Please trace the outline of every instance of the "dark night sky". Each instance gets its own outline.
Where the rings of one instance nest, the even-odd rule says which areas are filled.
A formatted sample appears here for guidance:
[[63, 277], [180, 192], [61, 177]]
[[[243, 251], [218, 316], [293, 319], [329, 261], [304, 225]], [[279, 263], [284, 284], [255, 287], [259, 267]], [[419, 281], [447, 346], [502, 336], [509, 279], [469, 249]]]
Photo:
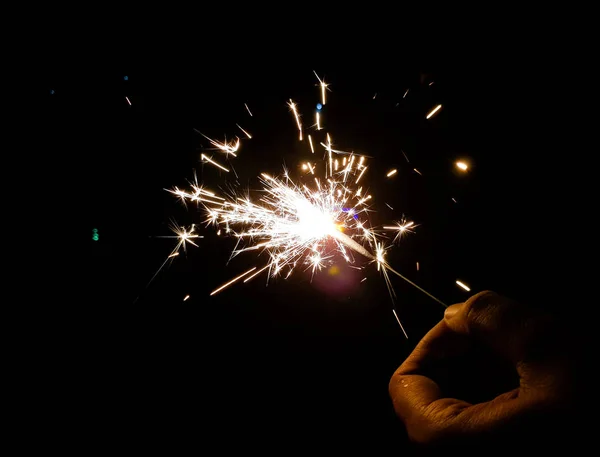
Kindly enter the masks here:
[[[169, 233], [170, 218], [187, 225], [202, 218], [194, 208], [184, 209], [164, 188], [184, 187], [196, 168], [200, 180], [213, 184], [219, 173], [199, 164], [200, 147], [208, 145], [192, 128], [218, 139], [236, 134], [236, 122], [254, 135], [233, 164], [245, 186], [258, 171], [280, 172], [283, 158], [292, 170], [307, 152], [298, 148], [294, 121], [285, 104], [290, 97], [297, 101], [308, 124], [320, 95], [310, 66], [283, 69], [273, 64], [258, 70], [248, 65], [230, 73], [208, 68], [179, 77], [175, 74], [164, 76], [123, 68], [110, 72], [48, 77], [45, 110], [51, 149], [62, 152], [52, 165], [65, 178], [51, 188], [58, 195], [77, 187], [83, 195], [67, 200], [63, 218], [72, 224], [72, 243], [82, 267], [72, 277], [71, 290], [80, 294], [77, 303], [44, 314], [60, 327], [59, 357], [46, 367], [51, 371], [74, 370], [77, 374], [68, 386], [81, 401], [68, 407], [89, 426], [75, 426], [83, 436], [138, 436], [178, 424], [181, 432], [236, 441], [246, 431], [255, 443], [280, 437], [311, 442], [324, 435], [330, 441], [353, 439], [403, 445], [403, 431], [393, 414], [387, 392], [388, 378], [424, 333], [442, 317], [442, 307], [398, 278], [391, 278], [398, 296], [397, 309], [410, 337], [406, 341], [395, 321], [384, 283], [373, 267], [366, 270], [367, 281], [335, 294], [324, 288], [327, 272], [311, 282], [303, 272], [265, 285], [263, 279], [238, 285], [210, 298], [209, 292], [256, 262], [251, 253], [226, 264], [233, 243], [205, 229], [198, 245], [161, 272], [147, 288], [146, 284], [172, 249], [174, 240], [154, 238]], [[353, 65], [313, 68], [332, 85], [322, 117], [339, 149], [355, 149], [372, 155], [370, 181], [381, 225], [404, 214], [420, 226], [388, 255], [391, 264], [448, 305], [470, 296], [454, 283], [459, 277], [475, 291], [491, 289], [525, 301], [536, 297], [550, 265], [543, 255], [551, 237], [546, 231], [549, 190], [543, 151], [536, 147], [536, 129], [526, 114], [537, 100], [526, 97], [532, 83], [517, 67], [494, 70], [387, 65], [359, 70]], [[465, 175], [455, 172], [455, 159], [470, 158], [473, 167]], [[435, 118], [424, 120], [427, 111], [440, 102], [444, 106]], [[389, 168], [400, 170], [393, 180], [384, 179]], [[91, 241], [94, 226], [100, 230], [100, 242]], [[243, 103], [247, 102], [254, 116], [249, 118]], [[388, 212], [385, 201], [397, 210]]]

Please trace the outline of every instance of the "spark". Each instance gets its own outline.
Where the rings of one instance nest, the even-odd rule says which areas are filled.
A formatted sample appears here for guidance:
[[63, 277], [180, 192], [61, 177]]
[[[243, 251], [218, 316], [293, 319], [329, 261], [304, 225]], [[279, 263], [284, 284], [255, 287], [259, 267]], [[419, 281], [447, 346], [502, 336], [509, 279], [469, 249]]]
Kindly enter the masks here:
[[[343, 184], [329, 179], [324, 184], [315, 176], [316, 189], [305, 184], [297, 185], [289, 178], [276, 178], [264, 173], [259, 178], [263, 186], [264, 195], [260, 200], [260, 205], [247, 198], [235, 197], [222, 204], [211, 208], [215, 215], [214, 222], [219, 225], [226, 225], [240, 241], [251, 240], [257, 242], [245, 247], [238, 248], [232, 253], [232, 257], [242, 252], [260, 249], [269, 251], [272, 275], [279, 273], [283, 270], [290, 271], [300, 262], [314, 265], [317, 258], [326, 259], [330, 249], [336, 249], [343, 254], [347, 254], [347, 247], [351, 246], [355, 250], [361, 248], [368, 253], [364, 248], [341, 231], [355, 229], [358, 222], [354, 217], [366, 211], [366, 206], [352, 211], [344, 211], [344, 206], [349, 198]], [[334, 246], [328, 246], [327, 239], [333, 240]]]
[[125, 96], [126, 100], [130, 106], [132, 105], [131, 102], [127, 96], [126, 97]]
[[466, 285], [460, 281], [458, 280], [456, 280], [456, 284], [468, 292], [470, 292], [471, 289]]
[[426, 119], [430, 119], [434, 114], [436, 114], [442, 107], [441, 103], [434, 108], [427, 114]]
[[[148, 287], [168, 262], [175, 257], [179, 255], [179, 251], [181, 248], [185, 251], [188, 243], [197, 247], [199, 246], [191, 239], [201, 238], [205, 237], [195, 234], [195, 224], [192, 224], [189, 230], [179, 226], [174, 221], [170, 228], [175, 234], [175, 236], [159, 236], [156, 238], [174, 238], [178, 240], [177, 244], [154, 274], [146, 285], [146, 289]], [[134, 301], [135, 304], [141, 296], [139, 294]]]
[[401, 151], [405, 158], [408, 163], [409, 163], [409, 160], [406, 154], [402, 149]]
[[331, 177], [333, 175], [332, 158], [331, 139], [329, 133], [327, 133], [327, 144], [326, 148], [328, 152], [329, 162], [329, 167]]
[[292, 111], [295, 117], [295, 118], [299, 132], [299, 138], [300, 142], [303, 138], [302, 133], [302, 126], [300, 121], [300, 117], [297, 110], [296, 104], [290, 99], [288, 105]]
[[361, 283], [365, 281], [367, 278], [366, 277], [364, 278], [360, 281]]
[[396, 174], [397, 173], [397, 169], [392, 169], [392, 170], [388, 172], [386, 176], [389, 177], [390, 177]]
[[183, 300], [184, 302], [189, 299], [190, 295], [186, 295]]
[[325, 79], [321, 80], [321, 79], [316, 72], [317, 71], [313, 71], [313, 72], [319, 81], [319, 84], [321, 89], [321, 93], [322, 105], [324, 106], [326, 103], [326, 91], [330, 89], [328, 89], [328, 84], [323, 80]]
[[376, 92], [373, 97], [373, 100], [376, 98], [377, 94]]
[[226, 143], [227, 141], [223, 142], [219, 142], [210, 138], [197, 130], [193, 129], [199, 133], [209, 141], [215, 148], [221, 152], [223, 152], [227, 155], [232, 155], [233, 157], [237, 157], [236, 152], [238, 151], [240, 146], [240, 141], [238, 137], [235, 142]]
[[201, 154], [201, 159], [227, 172], [229, 172], [229, 170], [221, 165], [215, 162], [211, 159], [206, 156], [207, 155]]
[[245, 272], [231, 280], [225, 284], [216, 289], [210, 293], [210, 296], [212, 296], [229, 286], [256, 269], [256, 267], [253, 267], [253, 268]]
[[409, 91], [409, 89], [407, 89], [403, 96], [403, 98], [405, 98]]
[[358, 177], [355, 183], [355, 184], [359, 184], [358, 183], [365, 171], [366, 171], [367, 167], [364, 167]]
[[310, 135], [309, 133], [308, 137], [310, 148], [312, 153], [314, 153], [314, 149], [311, 136]]
[[238, 124], [235, 125], [249, 138], [247, 139], [251, 139], [252, 137], [249, 133]]
[[186, 192], [181, 190], [176, 187], [173, 189], [164, 189], [169, 192], [181, 198], [184, 203], [188, 200], [194, 202], [205, 202], [217, 204], [221, 204], [222, 203], [216, 200], [224, 201], [224, 198], [217, 196], [212, 192], [199, 185], [197, 183], [191, 185], [193, 192]]
[[[209, 223], [225, 226], [228, 233], [237, 238], [239, 243], [249, 242], [235, 248], [231, 257], [250, 251], [267, 251], [269, 258], [269, 272], [272, 277], [282, 274], [288, 279], [299, 263], [312, 266], [314, 272], [334, 252], [338, 252], [350, 265], [356, 262], [351, 252], [359, 254], [377, 264], [377, 269], [382, 273], [391, 296], [395, 297], [388, 274], [392, 272], [444, 306], [445, 304], [392, 268], [385, 259], [386, 247], [378, 240], [375, 230], [368, 227], [360, 218], [368, 209], [364, 204], [371, 199], [371, 194], [360, 199], [353, 210], [344, 210], [349, 198], [345, 183], [328, 179], [323, 183], [315, 176], [316, 189], [305, 184], [297, 186], [286, 172], [283, 178], [274, 177], [262, 172], [259, 178], [262, 184], [262, 196], [257, 203], [248, 196], [243, 197], [234, 195], [218, 206], [205, 205], [209, 211]], [[239, 276], [214, 291], [212, 296], [244, 276]], [[354, 238], [362, 240], [369, 248], [357, 242]], [[406, 228], [413, 224], [404, 224]]]
[[174, 238], [178, 240], [176, 245], [172, 252], [167, 258], [171, 258], [179, 255], [179, 250], [182, 248], [185, 253], [186, 247], [188, 243], [194, 246], [198, 247], [198, 245], [192, 240], [198, 238], [205, 238], [195, 233], [195, 225], [192, 225], [189, 230], [179, 226], [175, 223], [172, 222], [171, 229], [175, 234], [175, 236], [159, 236], [156, 238]]
[[395, 209], [392, 207], [387, 203], [384, 204], [393, 211]]
[[456, 162], [457, 169], [458, 168], [462, 170], [465, 171], [468, 169], [468, 165], [465, 162], [459, 161], [460, 162]]
[[409, 227], [413, 225], [413, 222], [407, 222], [409, 223], [402, 224], [398, 223], [398, 225], [394, 226], [386, 226], [382, 227], [385, 229], [392, 230], [399, 230], [403, 231], [407, 229]]
[[301, 167], [304, 171], [308, 170], [309, 171], [314, 175], [314, 169], [310, 162], [305, 162], [307, 163], [303, 163]]
[[251, 117], [253, 116], [247, 104], [245, 102], [244, 105], [248, 112]]
[[413, 227], [414, 223], [412, 222], [397, 222], [395, 226], [383, 226], [384, 231], [385, 230], [393, 230], [397, 232], [396, 237], [395, 235], [394, 242], [395, 242], [399, 241], [401, 237], [404, 233], [410, 233], [413, 231], [408, 227]]
[[320, 144], [325, 148], [329, 150], [330, 148], [331, 150], [331, 152], [342, 155], [348, 155], [352, 154], [352, 152], [344, 151], [335, 149], [331, 147], [331, 144], [326, 144], [322, 142]]
[[[261, 267], [256, 266], [228, 281], [211, 292], [211, 297], [243, 278], [245, 283], [266, 270], [268, 280], [278, 276], [289, 278], [295, 271], [310, 270], [313, 276], [339, 256], [353, 268], [364, 269], [356, 265], [358, 255], [375, 265], [383, 277], [393, 302], [396, 297], [388, 274], [396, 275], [444, 306], [444, 303], [391, 267], [386, 259], [386, 251], [405, 233], [415, 227], [413, 222], [398, 222], [393, 226], [383, 227], [397, 232], [394, 242], [389, 245], [384, 244], [385, 236], [370, 224], [367, 214], [371, 211], [372, 195], [368, 193], [368, 184], [360, 183], [369, 168], [365, 161], [365, 155], [333, 149], [331, 137], [327, 132], [325, 143], [320, 143], [326, 150], [320, 170], [321, 176], [314, 174], [318, 166], [303, 160], [299, 169], [310, 170], [311, 175], [299, 173], [297, 180], [284, 168], [281, 175], [262, 173], [257, 177], [259, 185], [257, 190], [240, 192], [234, 187], [219, 195], [196, 184], [187, 192], [176, 188], [169, 191], [184, 200], [201, 204], [206, 212], [205, 225], [212, 225], [237, 241], [230, 258], [252, 252], [266, 257], [266, 263]], [[239, 137], [235, 143], [219, 142], [210, 139], [211, 144], [228, 157], [238, 151], [240, 144]], [[293, 114], [302, 141], [302, 125], [296, 102], [289, 98], [288, 106]], [[230, 171], [202, 153], [201, 160], [225, 171]], [[327, 85], [317, 76], [320, 82], [323, 100]], [[308, 135], [311, 152], [315, 153], [312, 138]], [[321, 130], [320, 118], [317, 110], [317, 129]], [[391, 170], [388, 176], [395, 174], [398, 170]]]
[[452, 200], [454, 203], [458, 203], [457, 202], [455, 198], [452, 198]]
[[419, 271], [419, 263], [417, 260], [416, 265], [416, 270]]
[[259, 274], [271, 266], [268, 263], [266, 266], [257, 271], [253, 274], [245, 279], [243, 282], [244, 283], [248, 282], [249, 281]]
[[416, 168], [414, 168], [414, 171], [420, 175], [422, 176], [422, 173]]
[[306, 262], [309, 266], [304, 270], [310, 269], [312, 270], [311, 281], [314, 276], [315, 271], [319, 271], [328, 264], [328, 260], [332, 257], [331, 255], [327, 256], [323, 256], [318, 249], [314, 249], [314, 252], [308, 256]]

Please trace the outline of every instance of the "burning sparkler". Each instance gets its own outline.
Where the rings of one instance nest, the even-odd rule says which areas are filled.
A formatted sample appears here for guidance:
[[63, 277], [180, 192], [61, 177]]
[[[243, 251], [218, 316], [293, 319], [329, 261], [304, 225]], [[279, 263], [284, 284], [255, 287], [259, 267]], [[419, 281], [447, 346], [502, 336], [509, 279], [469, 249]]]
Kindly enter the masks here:
[[[202, 204], [207, 212], [206, 225], [213, 225], [238, 241], [231, 257], [250, 251], [266, 252], [268, 260], [264, 266], [252, 268], [214, 290], [212, 296], [243, 278], [245, 283], [266, 270], [268, 277], [283, 276], [287, 279], [296, 269], [311, 270], [312, 275], [331, 263], [337, 254], [350, 264], [357, 263], [354, 255], [358, 254], [372, 262], [383, 275], [391, 296], [395, 297], [388, 274], [392, 272], [444, 306], [442, 302], [392, 268], [385, 260], [384, 236], [370, 226], [366, 215], [372, 198], [370, 194], [364, 195], [361, 180], [368, 168], [365, 155], [333, 149], [330, 135], [326, 134], [326, 143], [319, 143], [324, 149], [324, 159], [321, 166], [307, 162], [302, 165], [302, 169], [311, 172], [303, 174], [296, 180], [292, 179], [286, 169], [279, 178], [263, 173], [258, 178], [262, 186], [259, 196], [253, 198], [250, 194], [232, 193], [220, 196], [194, 183], [188, 192], [176, 188], [170, 191], [183, 200]], [[239, 138], [232, 142], [218, 142], [204, 135], [215, 149], [227, 156], [237, 157], [241, 142]], [[401, 235], [411, 231], [415, 223], [402, 221], [382, 229], [397, 231], [394, 242], [399, 241]], [[299, 140], [303, 140], [303, 131], [297, 104], [290, 99], [288, 105], [294, 117], [299, 133]], [[191, 240], [192, 232], [178, 232], [179, 242], [174, 252]], [[201, 160], [224, 170], [229, 170], [202, 153]], [[318, 76], [324, 106], [327, 86]], [[311, 153], [315, 152], [311, 136], [307, 135]], [[322, 128], [317, 111], [317, 131]], [[392, 170], [386, 176], [392, 176], [397, 170]], [[249, 139], [250, 135], [238, 125]]]

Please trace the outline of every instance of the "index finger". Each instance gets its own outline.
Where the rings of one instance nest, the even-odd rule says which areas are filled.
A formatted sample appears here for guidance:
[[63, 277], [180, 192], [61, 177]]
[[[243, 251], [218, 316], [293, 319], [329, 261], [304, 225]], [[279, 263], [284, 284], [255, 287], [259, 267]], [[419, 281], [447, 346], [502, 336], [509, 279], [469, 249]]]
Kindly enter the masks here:
[[[426, 416], [425, 412], [433, 403], [443, 398], [441, 390], [437, 383], [427, 375], [427, 364], [443, 359], [464, 349], [467, 343], [464, 336], [452, 332], [444, 321], [441, 321], [428, 332], [417, 345], [413, 351], [395, 372], [389, 384], [389, 391], [397, 414], [406, 424], [417, 421]], [[469, 403], [452, 400], [465, 407], [469, 406]]]

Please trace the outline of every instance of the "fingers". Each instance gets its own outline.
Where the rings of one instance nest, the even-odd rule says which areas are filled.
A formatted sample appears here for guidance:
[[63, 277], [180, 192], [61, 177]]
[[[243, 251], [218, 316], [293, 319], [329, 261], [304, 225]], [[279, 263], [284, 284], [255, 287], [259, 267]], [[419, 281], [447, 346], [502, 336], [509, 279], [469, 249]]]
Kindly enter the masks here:
[[[442, 399], [443, 395], [439, 385], [426, 374], [428, 366], [463, 350], [464, 337], [451, 332], [445, 322], [441, 321], [425, 335], [402, 365], [396, 371], [389, 384], [389, 392], [393, 402], [396, 413], [407, 426], [409, 433], [417, 434], [421, 433], [428, 434], [432, 425], [436, 422], [431, 415], [432, 408], [437, 408], [449, 415], [469, 406], [469, 404], [458, 400]], [[412, 437], [418, 441], [428, 439], [427, 435]]]
[[[561, 398], [568, 398], [562, 360], [557, 359], [557, 351], [550, 344], [558, 338], [547, 331], [550, 327], [547, 316], [487, 290], [472, 297], [464, 303], [447, 307], [444, 319], [428, 332], [393, 376], [389, 385], [389, 391], [397, 414], [404, 423], [410, 439], [418, 443], [439, 444], [473, 442], [476, 438], [497, 437], [507, 432], [511, 437], [523, 433], [533, 436], [530, 425], [543, 422], [540, 418], [557, 417], [546, 414], [562, 402]], [[488, 373], [484, 361], [492, 360], [487, 357], [479, 361], [471, 357], [473, 352], [487, 347], [501, 357], [500, 361], [516, 368], [520, 379], [519, 388], [505, 388], [484, 399], [475, 399], [470, 402], [454, 398], [452, 389], [444, 382], [451, 378], [464, 386], [475, 380], [465, 367]], [[460, 359], [459, 355], [469, 363], [463, 366], [456, 364]], [[469, 398], [458, 393], [459, 398]]]
[[528, 399], [518, 397], [518, 389], [500, 395], [490, 401], [474, 404], [459, 399], [447, 397], [436, 377], [429, 374], [432, 367], [438, 366], [462, 351], [468, 343], [468, 338], [451, 330], [445, 322], [441, 321], [423, 337], [414, 350], [394, 374], [389, 385], [389, 391], [396, 413], [405, 425], [410, 439], [416, 443], [439, 444], [469, 439], [484, 435], [498, 428], [498, 424], [506, 424], [506, 428], [530, 407]]
[[499, 318], [507, 312], [516, 303], [491, 291], [483, 291], [469, 298], [466, 302], [453, 305], [447, 308], [444, 315], [444, 320], [451, 329], [457, 333], [472, 334], [472, 332], [481, 329], [490, 329], [495, 330], [491, 327], [498, 325]]

